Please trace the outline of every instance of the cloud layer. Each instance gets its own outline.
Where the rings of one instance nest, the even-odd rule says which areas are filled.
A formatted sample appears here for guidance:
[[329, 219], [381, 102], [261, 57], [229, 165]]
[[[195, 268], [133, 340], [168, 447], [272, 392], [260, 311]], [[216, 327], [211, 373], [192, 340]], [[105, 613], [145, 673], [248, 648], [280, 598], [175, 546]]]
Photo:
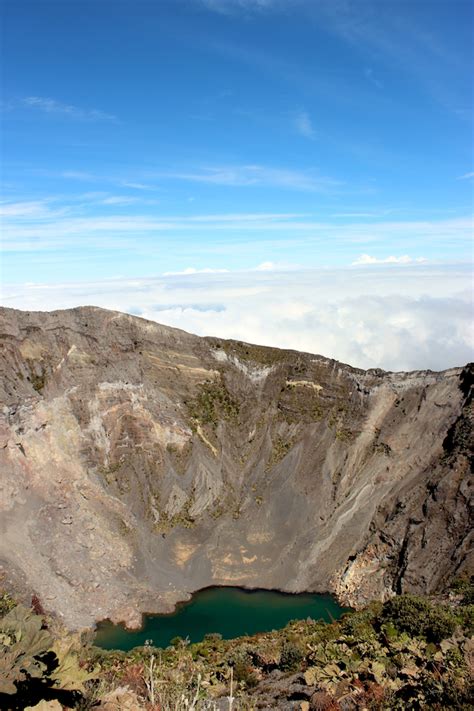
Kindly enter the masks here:
[[362, 254], [351, 264], [355, 266], [361, 265], [394, 264], [410, 264], [414, 262], [421, 263], [427, 261], [424, 257], [413, 258], [408, 255], [396, 256], [392, 255], [385, 258], [379, 258], [366, 254]]
[[45, 285], [28, 284], [11, 288], [3, 300], [4, 305], [18, 308], [43, 310], [91, 304], [130, 313], [196, 333], [296, 349], [326, 355], [362, 368], [381, 367], [389, 370], [442, 369], [463, 364], [473, 358], [472, 296], [469, 269], [463, 266], [441, 267], [422, 265], [399, 266], [395, 264], [389, 267], [328, 270], [277, 271], [270, 269], [247, 272], [202, 273], [198, 271], [152, 279], [110, 280], [92, 283]]
[[[452, 217], [445, 219], [418, 220], [410, 219], [388, 220], [381, 216], [364, 213], [337, 213], [334, 219], [304, 212], [236, 212], [179, 216], [165, 214], [158, 201], [133, 194], [112, 194], [105, 192], [88, 192], [66, 198], [55, 195], [38, 200], [6, 201], [0, 203], [0, 219], [2, 223], [2, 247], [5, 252], [39, 251], [84, 246], [103, 250], [106, 239], [117, 248], [136, 252], [137, 246], [146, 248], [150, 256], [156, 255], [157, 248], [162, 255], [171, 243], [177, 259], [181, 258], [180, 248], [199, 241], [201, 254], [224, 254], [232, 251], [232, 262], [222, 267], [234, 266], [235, 260], [244, 253], [258, 254], [255, 258], [267, 262], [267, 255], [284, 262], [302, 259], [295, 252], [304, 252], [305, 264], [319, 265], [319, 260], [338, 255], [343, 248], [347, 256], [346, 264], [391, 263], [415, 261], [420, 257], [406, 254], [413, 249], [427, 250], [429, 258], [439, 258], [439, 252], [452, 254], [453, 247], [462, 255], [472, 244], [472, 216]], [[384, 256], [363, 254], [354, 261], [358, 250], [369, 244]], [[384, 255], [395, 247], [406, 252], [402, 257]], [[226, 177], [231, 183], [238, 178], [232, 170]]]

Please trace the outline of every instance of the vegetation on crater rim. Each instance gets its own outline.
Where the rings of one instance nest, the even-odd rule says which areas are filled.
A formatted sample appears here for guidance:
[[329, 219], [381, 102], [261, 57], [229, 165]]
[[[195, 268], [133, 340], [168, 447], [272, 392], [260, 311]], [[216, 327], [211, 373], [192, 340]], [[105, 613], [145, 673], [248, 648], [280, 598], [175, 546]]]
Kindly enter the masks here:
[[0, 600], [0, 679], [0, 708], [23, 709], [44, 702], [38, 709], [76, 708], [83, 711], [94, 708], [118, 711], [129, 709], [155, 711], [187, 709], [204, 710], [230, 708], [239, 711], [261, 708], [281, 709], [358, 711], [364, 709], [433, 709], [471, 709], [473, 649], [473, 581], [463, 578], [453, 584], [449, 604], [411, 595], [396, 596], [385, 603], [373, 603], [363, 611], [347, 613], [337, 622], [330, 624], [308, 620], [291, 622], [285, 629], [232, 640], [222, 640], [218, 634], [208, 634], [202, 642], [191, 644], [177, 637], [167, 649], [157, 649], [150, 643], [127, 653], [97, 649], [85, 636], [81, 638], [62, 629], [57, 621], [43, 614], [37, 599], [34, 611], [17, 604], [6, 593]]

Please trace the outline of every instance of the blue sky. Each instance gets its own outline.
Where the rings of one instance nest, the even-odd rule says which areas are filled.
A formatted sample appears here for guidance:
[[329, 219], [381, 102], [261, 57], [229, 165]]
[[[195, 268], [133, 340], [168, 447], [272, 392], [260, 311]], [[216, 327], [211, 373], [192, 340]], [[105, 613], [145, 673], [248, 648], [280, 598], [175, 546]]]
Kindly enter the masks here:
[[472, 261], [473, 128], [472, 123], [472, 1], [453, 0], [3, 0], [3, 71], [1, 105], [3, 174], [0, 207], [3, 225], [2, 278], [16, 289], [4, 289], [2, 301], [13, 306], [21, 284], [64, 285], [122, 279], [148, 279], [243, 271], [250, 275], [268, 271], [347, 269], [349, 275], [358, 270], [423, 269], [432, 264], [437, 270]]

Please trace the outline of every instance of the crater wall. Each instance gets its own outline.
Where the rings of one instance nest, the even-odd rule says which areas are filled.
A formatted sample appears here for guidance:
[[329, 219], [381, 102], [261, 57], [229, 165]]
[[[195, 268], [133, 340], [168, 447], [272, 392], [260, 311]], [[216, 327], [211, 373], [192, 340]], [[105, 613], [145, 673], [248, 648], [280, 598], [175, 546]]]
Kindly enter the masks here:
[[354, 606], [405, 591], [429, 593], [443, 589], [451, 575], [470, 567], [470, 466], [472, 462], [472, 365], [441, 372], [388, 373], [379, 370], [363, 371], [320, 356], [195, 336], [132, 316], [90, 307], [46, 313], [1, 309], [0, 560], [6, 583], [27, 594], [34, 593], [72, 628], [89, 626], [103, 617], [138, 625], [141, 611], [167, 611], [198, 588], [219, 584], [335, 593], [341, 602]]

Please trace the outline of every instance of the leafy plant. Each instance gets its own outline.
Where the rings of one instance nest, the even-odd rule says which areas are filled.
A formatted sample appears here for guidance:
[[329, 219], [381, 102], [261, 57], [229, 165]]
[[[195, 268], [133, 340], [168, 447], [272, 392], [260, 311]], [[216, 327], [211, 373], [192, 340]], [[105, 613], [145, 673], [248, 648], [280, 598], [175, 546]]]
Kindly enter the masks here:
[[18, 683], [31, 679], [41, 679], [48, 672], [47, 655], [52, 644], [52, 638], [48, 631], [42, 628], [42, 619], [22, 605], [18, 605], [9, 612], [0, 622], [0, 693], [16, 694]]
[[77, 654], [78, 639], [70, 635], [65, 639], [54, 639], [44, 625], [43, 618], [22, 605], [17, 605], [0, 620], [0, 694], [20, 698], [12, 708], [24, 708], [27, 702], [40, 701], [47, 693], [51, 699], [51, 692], [85, 692], [84, 682], [96, 676], [96, 670], [90, 672], [80, 665]]

